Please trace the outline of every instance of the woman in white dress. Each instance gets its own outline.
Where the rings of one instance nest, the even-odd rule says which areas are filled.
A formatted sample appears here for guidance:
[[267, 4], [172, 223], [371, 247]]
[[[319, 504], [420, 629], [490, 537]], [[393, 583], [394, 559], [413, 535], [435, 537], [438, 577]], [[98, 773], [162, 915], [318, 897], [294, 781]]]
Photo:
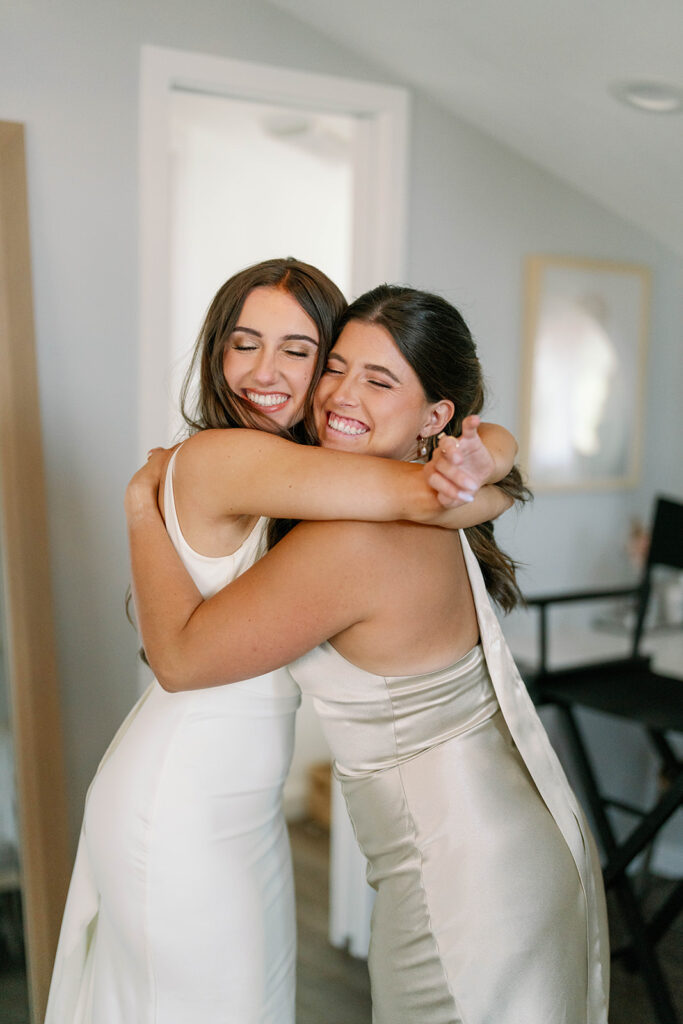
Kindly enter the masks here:
[[[282, 812], [281, 791], [291, 758], [298, 690], [285, 670], [275, 669], [239, 684], [170, 696], [154, 681], [126, 719], [102, 760], [87, 799], [82, 833], [62, 928], [47, 1011], [49, 1024], [294, 1024], [295, 924], [290, 854]], [[304, 438], [311, 397], [331, 342], [333, 322], [345, 305], [339, 290], [318, 270], [292, 260], [273, 260], [238, 274], [221, 288], [210, 307], [197, 347], [200, 378], [198, 412], [187, 419], [196, 433], [175, 453], [163, 496], [168, 534], [203, 597], [208, 597], [249, 567], [265, 549], [266, 515], [438, 519], [460, 516], [457, 510], [446, 513], [418, 466], [400, 474], [387, 460], [353, 459], [291, 443], [288, 436]], [[472, 522], [500, 510], [500, 498], [484, 496], [465, 506], [464, 517]], [[458, 485], [476, 484], [450, 463]], [[448, 502], [449, 481], [439, 473], [442, 500]]]
[[[608, 943], [600, 867], [585, 820], [520, 679], [489, 603], [487, 590], [506, 608], [515, 602], [514, 572], [487, 529], [460, 534], [407, 523], [301, 523], [235, 583], [204, 603], [169, 545], [154, 503], [155, 471], [134, 479], [136, 513], [129, 530], [136, 601], [145, 648], [163, 686], [172, 691], [233, 681], [289, 661], [293, 678], [315, 698], [358, 839], [367, 858], [369, 882], [377, 889], [369, 959], [375, 1024], [607, 1024]], [[481, 373], [469, 331], [455, 309], [437, 296], [384, 285], [350, 305], [316, 397], [315, 414], [322, 444], [342, 450], [403, 460], [415, 459], [421, 440], [458, 424], [481, 403]]]

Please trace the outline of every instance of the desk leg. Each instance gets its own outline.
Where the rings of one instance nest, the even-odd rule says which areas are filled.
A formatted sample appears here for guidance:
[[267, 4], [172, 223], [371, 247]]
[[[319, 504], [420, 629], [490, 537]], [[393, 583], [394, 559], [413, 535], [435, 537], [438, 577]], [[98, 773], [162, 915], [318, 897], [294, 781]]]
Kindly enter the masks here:
[[663, 974], [631, 881], [626, 872], [626, 867], [632, 858], [623, 863], [622, 849], [617, 843], [600, 795], [596, 777], [575, 717], [570, 708], [563, 705], [557, 705], [568, 737], [607, 859], [604, 872], [607, 884], [613, 885], [626, 924], [629, 931], [634, 952], [654, 1010], [658, 1024], [678, 1024], [678, 1018]]

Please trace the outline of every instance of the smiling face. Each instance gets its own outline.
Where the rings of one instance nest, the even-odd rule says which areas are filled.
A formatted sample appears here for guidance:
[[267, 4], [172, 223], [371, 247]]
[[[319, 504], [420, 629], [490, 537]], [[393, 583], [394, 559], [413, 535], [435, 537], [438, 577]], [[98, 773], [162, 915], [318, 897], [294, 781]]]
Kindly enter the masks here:
[[328, 359], [327, 367], [317, 389], [314, 402], [316, 426], [322, 447], [408, 460], [417, 457], [417, 436], [426, 437], [439, 433], [453, 414], [453, 405], [448, 399], [435, 403], [428, 402], [417, 374], [402, 355], [388, 331], [376, 324], [351, 320], [343, 329]]
[[301, 419], [307, 392], [315, 370], [319, 340], [317, 327], [293, 297], [284, 290], [273, 287], [256, 287], [247, 295], [236, 325], [226, 343], [223, 358], [223, 372], [229, 388], [248, 407], [264, 416], [266, 430], [270, 421], [276, 427], [291, 427]]

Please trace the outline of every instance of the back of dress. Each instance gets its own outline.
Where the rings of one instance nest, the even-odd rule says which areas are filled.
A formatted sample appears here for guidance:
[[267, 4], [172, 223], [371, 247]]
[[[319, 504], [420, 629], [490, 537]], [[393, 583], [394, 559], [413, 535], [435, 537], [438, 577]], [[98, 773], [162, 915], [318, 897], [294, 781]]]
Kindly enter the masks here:
[[462, 547], [476, 609], [481, 642], [456, 663], [434, 672], [381, 676], [347, 660], [328, 641], [291, 664], [292, 675], [312, 698], [322, 722], [358, 842], [368, 861], [368, 882], [378, 891], [373, 911], [369, 959], [373, 999], [373, 1024], [574, 1024], [606, 1024], [609, 954], [600, 867], [587, 826], [516, 669], [487, 596], [482, 573], [463, 533]]

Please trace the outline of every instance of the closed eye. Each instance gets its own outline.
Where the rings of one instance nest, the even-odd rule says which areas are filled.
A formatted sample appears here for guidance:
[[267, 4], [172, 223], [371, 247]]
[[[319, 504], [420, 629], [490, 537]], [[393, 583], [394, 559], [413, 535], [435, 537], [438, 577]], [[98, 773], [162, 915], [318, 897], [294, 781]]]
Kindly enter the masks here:
[[285, 349], [286, 353], [291, 356], [298, 358], [308, 358], [312, 357], [314, 353], [311, 351], [305, 351]]
[[378, 387], [386, 389], [391, 389], [393, 386], [383, 381], [375, 380], [369, 380], [368, 382]]

